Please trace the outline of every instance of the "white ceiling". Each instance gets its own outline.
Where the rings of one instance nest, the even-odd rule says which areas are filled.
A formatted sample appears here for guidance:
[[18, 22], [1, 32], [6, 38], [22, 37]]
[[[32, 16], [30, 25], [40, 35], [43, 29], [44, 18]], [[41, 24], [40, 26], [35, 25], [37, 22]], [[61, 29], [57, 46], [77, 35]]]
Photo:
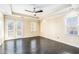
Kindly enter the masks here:
[[37, 17], [45, 17], [46, 15], [46, 17], [51, 14], [54, 14], [58, 12], [63, 9], [73, 6], [75, 8], [79, 7], [79, 5], [75, 5], [67, 4], [11, 4], [13, 5], [7, 4], [0, 4], [0, 12], [1, 12], [6, 15], [12, 15], [11, 11], [13, 11], [13, 12], [22, 14], [27, 15], [34, 16], [34, 14], [26, 11], [24, 10], [28, 10], [33, 11], [34, 6], [37, 10], [39, 9], [41, 9], [45, 12], [39, 13], [37, 15]]
[[11, 10], [10, 5], [6, 4], [0, 4], [0, 12], [1, 12], [6, 15], [10, 15], [11, 14]]

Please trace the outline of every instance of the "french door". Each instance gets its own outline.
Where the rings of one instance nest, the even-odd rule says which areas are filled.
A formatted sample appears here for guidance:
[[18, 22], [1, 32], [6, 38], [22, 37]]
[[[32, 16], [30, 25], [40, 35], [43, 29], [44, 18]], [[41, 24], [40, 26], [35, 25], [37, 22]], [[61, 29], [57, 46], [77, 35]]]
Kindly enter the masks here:
[[5, 40], [14, 39], [18, 38], [22, 38], [23, 36], [23, 23], [22, 19], [17, 19], [17, 20], [13, 18], [8, 18], [7, 20], [6, 18], [5, 25], [5, 31], [6, 35], [5, 36]]

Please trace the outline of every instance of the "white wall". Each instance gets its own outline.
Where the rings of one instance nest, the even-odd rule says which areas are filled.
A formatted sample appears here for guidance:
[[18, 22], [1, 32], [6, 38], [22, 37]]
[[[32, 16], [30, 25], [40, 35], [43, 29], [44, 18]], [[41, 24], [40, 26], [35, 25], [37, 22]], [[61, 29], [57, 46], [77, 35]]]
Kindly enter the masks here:
[[67, 35], [65, 31], [65, 21], [64, 23], [65, 18], [64, 17], [66, 16], [55, 16], [57, 17], [53, 16], [55, 17], [52, 16], [50, 17], [45, 18], [41, 21], [40, 28], [41, 31], [40, 32], [41, 34], [39, 35], [50, 39], [53, 40], [64, 43], [70, 45], [74, 46], [79, 48], [79, 37], [72, 37]]
[[[40, 31], [39, 26], [40, 28], [39, 24], [39, 20], [34, 18], [28, 18], [28, 17], [24, 19], [24, 37], [27, 38], [25, 37], [30, 37], [39, 36], [39, 29]], [[31, 27], [31, 22], [35, 22], [36, 24], [35, 28], [36, 26], [36, 30], [34, 32], [30, 31], [32, 30]]]
[[3, 43], [4, 39], [4, 17], [2, 13], [0, 11], [0, 45]]

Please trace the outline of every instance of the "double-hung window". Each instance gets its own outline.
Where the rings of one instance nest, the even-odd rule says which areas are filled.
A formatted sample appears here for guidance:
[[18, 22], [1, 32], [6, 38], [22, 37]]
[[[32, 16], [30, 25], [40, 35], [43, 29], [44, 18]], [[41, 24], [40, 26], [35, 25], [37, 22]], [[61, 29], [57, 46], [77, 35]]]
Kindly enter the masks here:
[[68, 35], [73, 36], [78, 36], [79, 33], [78, 28], [79, 19], [77, 15], [73, 15], [75, 16], [70, 16], [66, 18], [66, 31]]

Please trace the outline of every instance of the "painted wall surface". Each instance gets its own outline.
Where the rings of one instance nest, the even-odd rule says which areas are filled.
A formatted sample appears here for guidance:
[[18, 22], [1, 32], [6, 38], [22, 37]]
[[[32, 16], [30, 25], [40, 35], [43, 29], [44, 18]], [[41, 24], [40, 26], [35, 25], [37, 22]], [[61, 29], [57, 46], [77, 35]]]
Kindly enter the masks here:
[[2, 13], [0, 11], [0, 45], [3, 43], [4, 39], [4, 17]]
[[[39, 36], [39, 20], [35, 19], [37, 18], [25, 17], [26, 18], [21, 17], [17, 17], [9, 16], [5, 16], [5, 40], [8, 40], [8, 34], [7, 21], [11, 19], [15, 20], [14, 21], [14, 26], [15, 24], [14, 28], [16, 26], [15, 23], [16, 21], [21, 19], [23, 22], [23, 37], [22, 38], [32, 37], [35, 36]], [[31, 32], [31, 22], [35, 22], [36, 24], [36, 31], [35, 32]], [[16, 39], [16, 29], [13, 34], [13, 39]]]
[[42, 20], [40, 24], [40, 32], [41, 34], [39, 35], [50, 39], [53, 40], [64, 43], [70, 45], [74, 46], [79, 48], [79, 37], [78, 36], [76, 37], [72, 37], [67, 35], [65, 29], [66, 29], [65, 24], [65, 18], [64, 17], [66, 16], [60, 16], [56, 17], [58, 16], [55, 17], [51, 16], [53, 17], [49, 17]]
[[[34, 18], [25, 18], [24, 23], [24, 37], [28, 37], [39, 36], [40, 34], [40, 30], [39, 27], [40, 29], [39, 22], [40, 24], [39, 20], [38, 20]], [[31, 22], [35, 22], [36, 24], [36, 31], [32, 32], [31, 29]]]

